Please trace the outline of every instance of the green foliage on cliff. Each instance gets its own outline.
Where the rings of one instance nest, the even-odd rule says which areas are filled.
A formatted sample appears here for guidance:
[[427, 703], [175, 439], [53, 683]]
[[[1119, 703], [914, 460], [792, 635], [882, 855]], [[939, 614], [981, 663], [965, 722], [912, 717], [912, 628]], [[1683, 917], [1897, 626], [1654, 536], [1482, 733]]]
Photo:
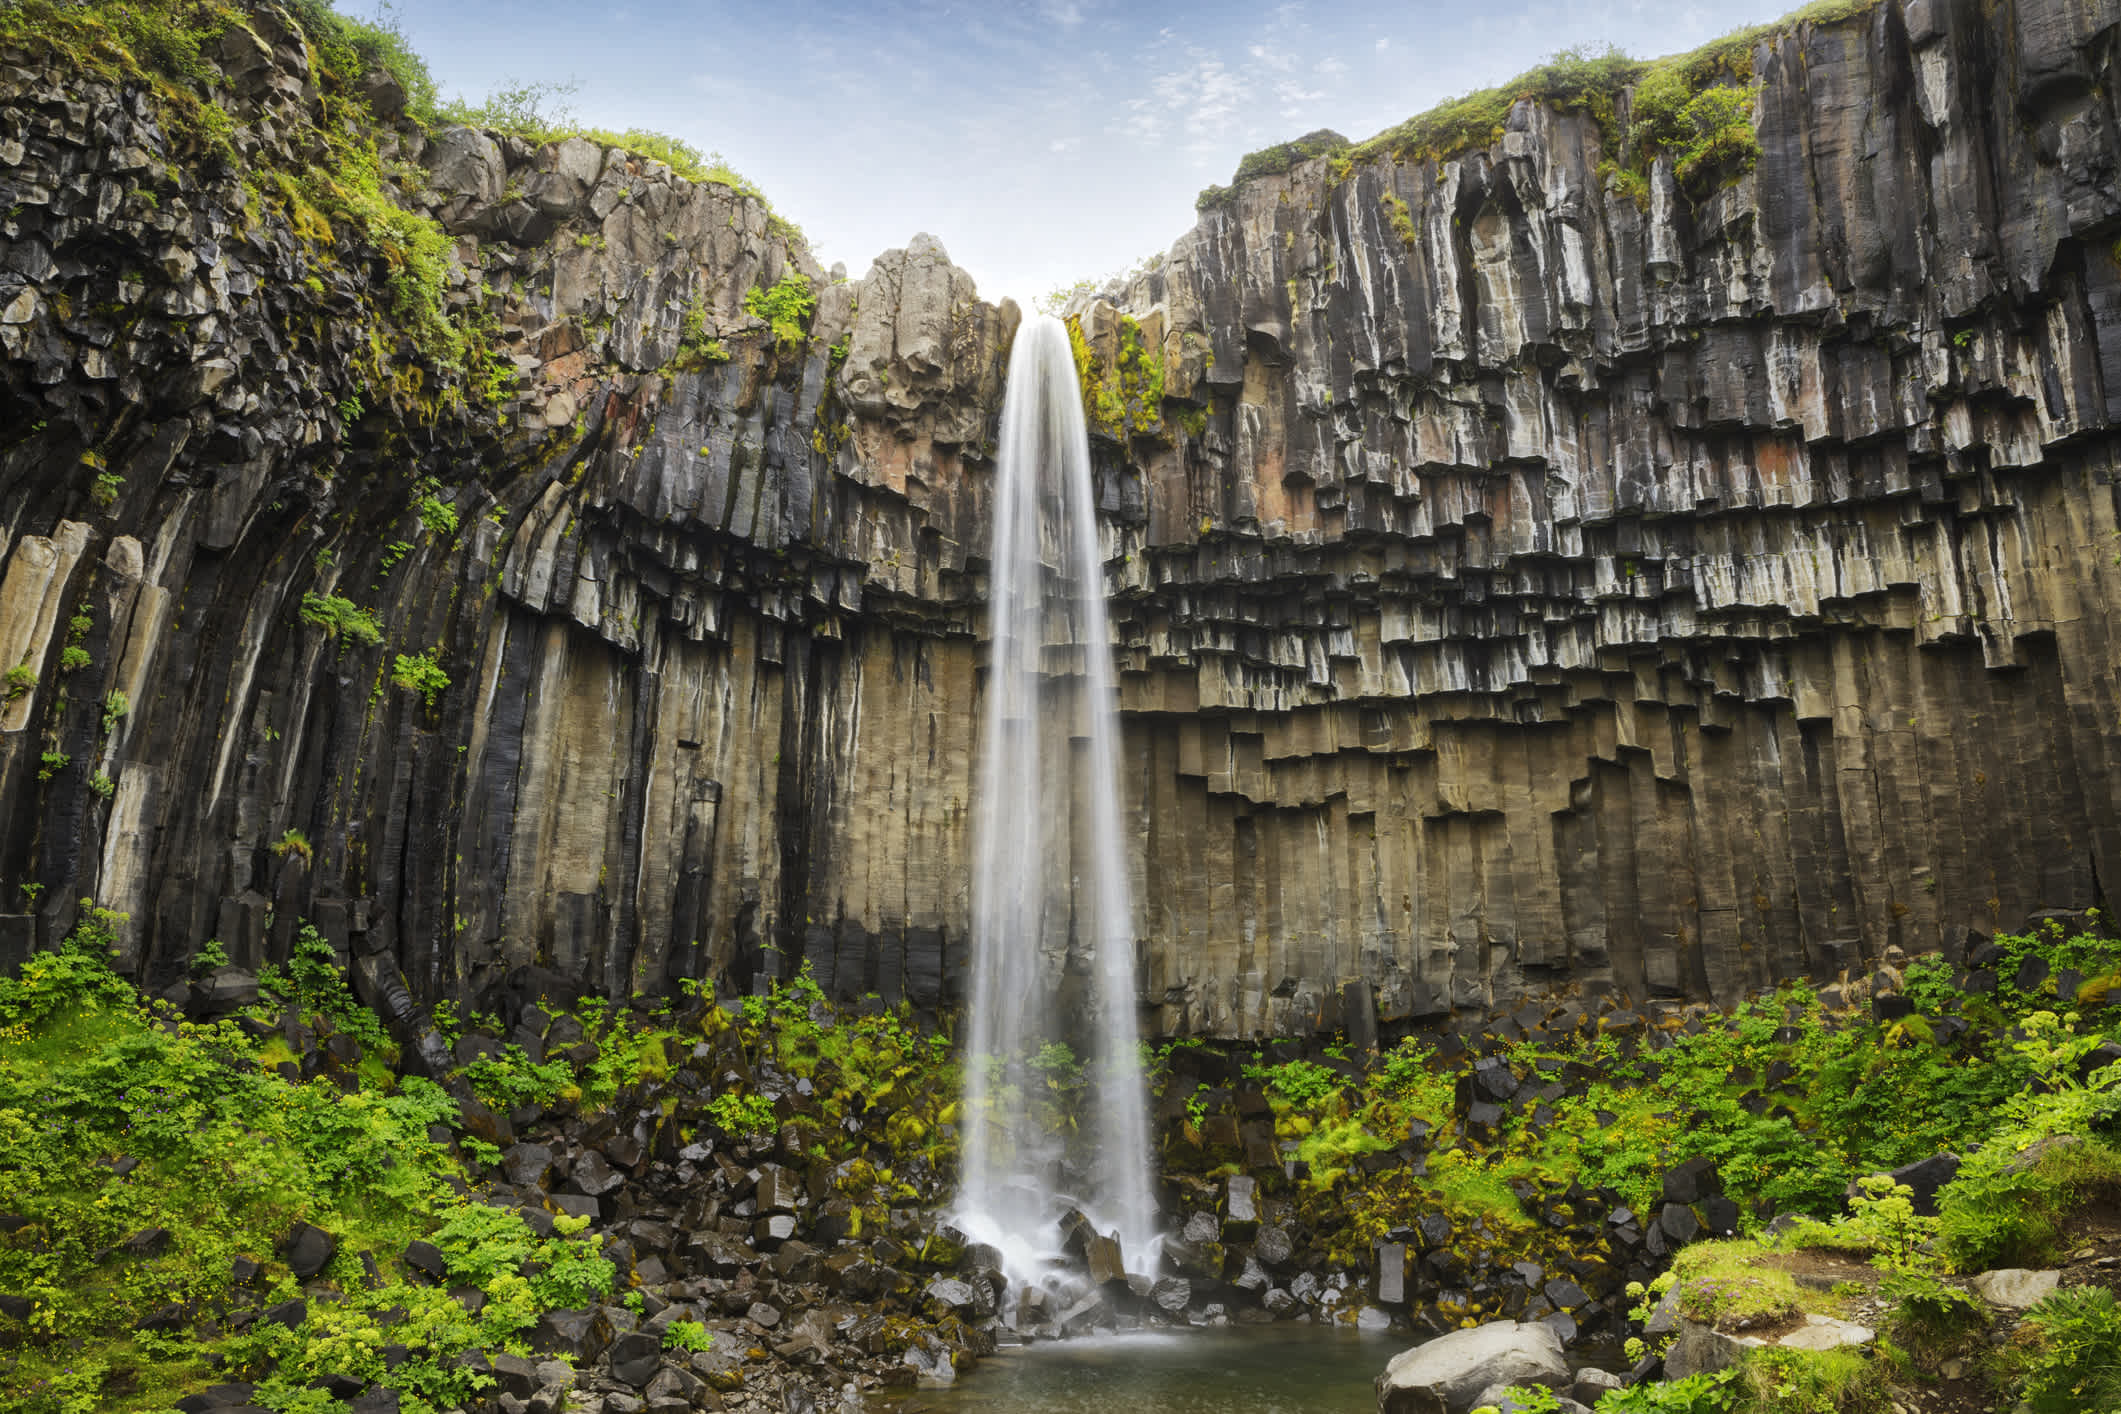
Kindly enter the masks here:
[[439, 664], [440, 647], [431, 647], [416, 655], [396, 654], [391, 680], [398, 686], [417, 693], [431, 710], [441, 692], [447, 689], [451, 680]]
[[737, 171], [718, 151], [703, 153], [697, 146], [669, 134], [637, 127], [614, 130], [583, 125], [567, 100], [578, 88], [573, 82], [509, 79], [476, 103], [460, 96], [436, 105], [431, 126], [463, 125], [512, 134], [536, 145], [576, 137], [668, 166], [674, 174], [690, 182], [723, 186], [763, 207], [771, 232], [792, 244], [803, 240], [800, 228], [780, 215], [757, 184]]
[[1352, 154], [1361, 161], [1389, 154], [1401, 160], [1436, 160], [1499, 141], [1510, 110], [1520, 99], [1534, 98], [1562, 111], [1588, 111], [1603, 124], [1610, 122], [1618, 97], [1645, 72], [1646, 65], [1609, 46], [1602, 49], [1570, 49], [1557, 52], [1548, 63], [1523, 73], [1506, 84], [1454, 98], [1356, 146]]
[[1210, 187], [1200, 194], [1195, 205], [1203, 208], [1223, 202], [1233, 197], [1236, 186], [1256, 177], [1281, 174], [1302, 162], [1323, 156], [1336, 156], [1347, 151], [1351, 145], [1347, 138], [1330, 129], [1320, 129], [1293, 140], [1248, 153], [1240, 161], [1231, 186]]
[[[1614, 176], [1624, 191], [1640, 197], [1647, 160], [1660, 152], [1672, 155], [1679, 183], [1698, 198], [1725, 180], [1750, 169], [1760, 150], [1749, 119], [1753, 56], [1758, 45], [1805, 24], [1833, 26], [1876, 10], [1883, 0], [1818, 0], [1775, 21], [1735, 31], [1685, 54], [1644, 61], [1613, 47], [1565, 49], [1506, 83], [1452, 98], [1356, 145], [1324, 131], [1246, 155], [1230, 186], [1212, 186], [1201, 192], [1195, 205], [1204, 210], [1234, 200], [1235, 186], [1256, 175], [1281, 172], [1309, 157], [1344, 154], [1349, 161], [1441, 161], [1500, 141], [1511, 109], [1521, 100], [1534, 100], [1561, 112], [1587, 112], [1600, 127]], [[1411, 245], [1410, 231], [1394, 228]]]
[[1117, 316], [1116, 356], [1109, 361], [1090, 346], [1082, 327], [1082, 315], [1073, 315], [1065, 319], [1089, 430], [1117, 441], [1156, 430], [1161, 424], [1166, 371], [1160, 354], [1146, 345], [1138, 322], [1126, 315]]
[[777, 344], [785, 349], [799, 345], [806, 339], [808, 325], [818, 303], [807, 276], [792, 268], [771, 286], [757, 286], [747, 291], [744, 300], [744, 311], [769, 323]]
[[362, 609], [349, 600], [340, 595], [320, 595], [310, 592], [304, 594], [299, 613], [305, 622], [323, 629], [329, 636], [348, 640], [367, 647], [381, 642], [381, 625], [372, 612]]

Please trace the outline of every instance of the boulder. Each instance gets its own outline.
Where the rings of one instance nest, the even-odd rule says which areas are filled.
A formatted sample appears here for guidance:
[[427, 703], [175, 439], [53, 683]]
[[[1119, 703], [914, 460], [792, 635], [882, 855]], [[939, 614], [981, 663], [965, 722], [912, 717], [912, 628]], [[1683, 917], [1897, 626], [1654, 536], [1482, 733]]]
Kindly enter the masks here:
[[614, 1377], [637, 1390], [645, 1388], [660, 1367], [662, 1342], [658, 1334], [646, 1331], [634, 1331], [618, 1336], [609, 1347], [611, 1369]]
[[305, 1280], [318, 1274], [336, 1253], [336, 1239], [329, 1233], [308, 1223], [298, 1223], [279, 1244], [279, 1251], [294, 1276]]
[[1085, 1244], [1085, 1258], [1091, 1281], [1099, 1286], [1124, 1279], [1125, 1273], [1122, 1247], [1114, 1238], [1092, 1235]]
[[1700, 1323], [1682, 1320], [1679, 1324], [1678, 1336], [1665, 1355], [1664, 1368], [1667, 1379], [1680, 1380], [1696, 1374], [1721, 1370], [1738, 1362], [1748, 1350], [1764, 1346], [1767, 1342], [1757, 1337], [1728, 1335]]
[[532, 1333], [530, 1343], [533, 1349], [542, 1353], [562, 1355], [579, 1364], [596, 1360], [611, 1343], [614, 1329], [600, 1307], [556, 1309], [541, 1316]]
[[[1956, 1177], [1961, 1165], [1961, 1158], [1955, 1153], [1945, 1152], [1889, 1171], [1886, 1175], [1897, 1185], [1905, 1185], [1912, 1190], [1912, 1201], [1917, 1213], [1924, 1216], [1937, 1216], [1936, 1199], [1938, 1191]], [[1846, 1196], [1853, 1199], [1863, 1193], [1859, 1182], [1853, 1181], [1847, 1186]]]
[[1222, 1232], [1225, 1241], [1242, 1241], [1251, 1238], [1257, 1230], [1260, 1221], [1256, 1197], [1257, 1187], [1255, 1180], [1248, 1177], [1232, 1177], [1226, 1180]]
[[1720, 1177], [1712, 1160], [1697, 1158], [1678, 1164], [1663, 1175], [1663, 1194], [1666, 1202], [1690, 1206], [1721, 1191]]
[[1776, 1344], [1785, 1348], [1813, 1351], [1822, 1351], [1869, 1345], [1875, 1338], [1875, 1330], [1863, 1325], [1814, 1313], [1807, 1315], [1805, 1325], [1779, 1339]]
[[2053, 1270], [1997, 1269], [1978, 1274], [1970, 1280], [1973, 1288], [1989, 1305], [2008, 1310], [2025, 1310], [2036, 1304], [2057, 1289], [2060, 1273]]
[[551, 1149], [544, 1145], [532, 1143], [519, 1143], [509, 1148], [503, 1155], [503, 1168], [509, 1183], [517, 1187], [527, 1189], [544, 1187], [554, 1163]]
[[1571, 1378], [1558, 1335], [1545, 1325], [1501, 1321], [1447, 1334], [1394, 1356], [1376, 1382], [1380, 1414], [1463, 1414], [1475, 1407], [1482, 1392], [1494, 1385], [1539, 1385], [1556, 1391], [1570, 1388]]

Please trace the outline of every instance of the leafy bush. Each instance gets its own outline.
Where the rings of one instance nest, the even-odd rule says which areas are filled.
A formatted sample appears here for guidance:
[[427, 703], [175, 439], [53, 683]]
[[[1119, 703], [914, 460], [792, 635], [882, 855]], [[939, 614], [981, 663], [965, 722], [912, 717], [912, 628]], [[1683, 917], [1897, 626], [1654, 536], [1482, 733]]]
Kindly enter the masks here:
[[1271, 1097], [1297, 1109], [1315, 1110], [1337, 1095], [1342, 1083], [1338, 1073], [1319, 1063], [1299, 1059], [1276, 1064], [1249, 1063], [1243, 1069], [1244, 1078], [1262, 1083]]
[[1734, 1408], [1739, 1373], [1735, 1368], [1694, 1375], [1678, 1381], [1650, 1381], [1624, 1389], [1606, 1392], [1596, 1407], [1600, 1414], [1726, 1414]]
[[2059, 1289], [2031, 1309], [2025, 1324], [2038, 1334], [2038, 1342], [2025, 1360], [2025, 1400], [2037, 1414], [2064, 1414], [2121, 1409], [2121, 1309], [2112, 1290], [2097, 1285]]
[[320, 595], [310, 592], [303, 595], [300, 611], [303, 621], [321, 628], [330, 636], [349, 640], [368, 647], [380, 643], [382, 636], [381, 626], [374, 614], [357, 606], [349, 600], [336, 594]]
[[510, 1043], [500, 1055], [480, 1054], [462, 1072], [478, 1100], [490, 1108], [505, 1111], [532, 1104], [548, 1106], [574, 1085], [573, 1070], [562, 1060], [533, 1062], [520, 1045]]
[[706, 1350], [712, 1345], [713, 1335], [702, 1322], [680, 1320], [671, 1322], [664, 1330], [664, 1348], [691, 1352]]
[[745, 293], [744, 307], [746, 312], [769, 323], [777, 344], [788, 347], [800, 344], [807, 336], [807, 325], [818, 303], [808, 278], [799, 271], [790, 269], [771, 287], [754, 287]]
[[729, 1136], [749, 1136], [770, 1132], [775, 1126], [776, 1118], [773, 1103], [761, 1095], [724, 1091], [714, 1096], [708, 1104], [708, 1113], [716, 1126]]
[[450, 678], [437, 661], [441, 650], [438, 644], [415, 655], [399, 654], [395, 656], [392, 681], [398, 686], [418, 693], [427, 707], [432, 709], [438, 696], [450, 686]]
[[1879, 1285], [1879, 1296], [1892, 1306], [1886, 1327], [1893, 1341], [1911, 1353], [1932, 1360], [1955, 1354], [1988, 1328], [1988, 1312], [1978, 1298], [1925, 1272], [1903, 1271], [1892, 1275]]

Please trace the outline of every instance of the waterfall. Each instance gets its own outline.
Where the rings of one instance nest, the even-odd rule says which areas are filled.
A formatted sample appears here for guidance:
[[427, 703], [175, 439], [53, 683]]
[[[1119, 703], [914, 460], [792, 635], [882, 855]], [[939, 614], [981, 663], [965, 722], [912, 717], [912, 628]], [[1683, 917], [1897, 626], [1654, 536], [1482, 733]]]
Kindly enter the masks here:
[[[990, 583], [991, 662], [975, 791], [971, 1011], [961, 1114], [962, 1174], [957, 1221], [969, 1238], [997, 1246], [1012, 1284], [1047, 1284], [1059, 1252], [1058, 1217], [1079, 1207], [1101, 1234], [1120, 1238], [1128, 1271], [1153, 1275], [1158, 1254], [1136, 1018], [1135, 934], [1118, 802], [1116, 697], [1086, 427], [1068, 332], [1060, 320], [1035, 315], [1017, 333], [1008, 372], [998, 451]], [[1097, 1091], [1083, 1110], [1072, 1163], [1065, 1138], [1038, 1122], [1039, 1050], [1056, 1042], [1082, 1054]]]

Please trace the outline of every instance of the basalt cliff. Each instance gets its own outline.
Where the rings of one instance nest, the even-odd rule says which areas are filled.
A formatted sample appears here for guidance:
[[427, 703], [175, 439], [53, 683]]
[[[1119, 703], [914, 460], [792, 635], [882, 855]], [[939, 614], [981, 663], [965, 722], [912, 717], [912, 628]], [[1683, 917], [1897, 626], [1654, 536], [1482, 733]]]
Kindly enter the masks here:
[[[1628, 173], [1614, 113], [1524, 99], [1489, 141], [1440, 155], [1367, 148], [1291, 162], [1219, 194], [1158, 266], [1073, 305], [1091, 393], [1118, 661], [1145, 1029], [1236, 1037], [1419, 1020], [1564, 985], [1723, 1001], [1786, 976], [1828, 977], [2103, 898], [2121, 864], [2121, 2], [1891, 0], [1832, 23], [1788, 24], [1746, 54], [1757, 162], [1714, 183], [1683, 184], [1661, 156]], [[404, 1017], [538, 966], [612, 995], [813, 970], [828, 990], [949, 1005], [962, 989], [992, 444], [1016, 307], [988, 304], [928, 237], [841, 279], [741, 185], [687, 179], [618, 147], [413, 124], [386, 75], [339, 92], [291, 16], [261, 3], [206, 51], [202, 100], [31, 47], [0, 55], [0, 955], [54, 942], [87, 898], [123, 914], [121, 966], [160, 989], [212, 941], [242, 966], [283, 957], [305, 920], [343, 951], [368, 999]], [[406, 313], [419, 244], [312, 202], [329, 114], [365, 104], [383, 195], [446, 232], [438, 309], [468, 336], [439, 351]], [[768, 300], [797, 274], [816, 310], [776, 328]]]

